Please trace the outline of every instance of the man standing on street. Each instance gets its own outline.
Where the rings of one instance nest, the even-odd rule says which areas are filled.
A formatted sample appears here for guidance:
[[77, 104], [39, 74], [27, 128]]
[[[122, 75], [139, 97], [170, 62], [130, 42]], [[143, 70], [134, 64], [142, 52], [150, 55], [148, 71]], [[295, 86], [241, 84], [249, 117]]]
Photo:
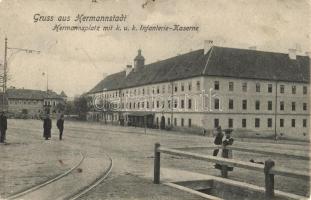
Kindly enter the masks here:
[[[231, 146], [233, 144], [234, 140], [231, 135], [233, 130], [231, 129], [227, 129], [223, 130], [225, 131], [225, 138], [222, 143], [224, 148], [223, 148], [222, 155], [223, 158], [227, 158], [232, 159], [232, 150], [228, 149], [227, 149], [224, 147]], [[233, 167], [227, 167], [228, 171], [233, 171]]]
[[59, 130], [59, 140], [62, 140], [62, 136], [64, 127], [64, 116], [62, 113], [60, 117], [57, 121], [57, 127]]
[[7, 118], [4, 113], [3, 110], [0, 115], [0, 133], [1, 131], [0, 136], [0, 143], [4, 143], [6, 139], [7, 122]]
[[49, 140], [47, 139], [51, 138], [51, 130], [52, 126], [51, 125], [52, 123], [50, 118], [48, 114], [47, 114], [44, 120], [43, 127], [44, 131], [43, 134], [43, 138], [44, 136], [45, 140]]
[[[224, 135], [222, 132], [221, 126], [218, 126], [216, 129], [214, 144], [216, 145], [220, 145], [222, 144], [222, 140]], [[213, 156], [217, 156], [219, 151], [218, 147], [217, 149], [214, 149], [213, 154]]]
[[[227, 129], [223, 130], [225, 131], [225, 138], [223, 142], [222, 143], [224, 147], [225, 147], [229, 146], [233, 144], [234, 140], [231, 136], [231, 134], [233, 130], [231, 129]], [[222, 157], [225, 158], [232, 158], [232, 151], [228, 149], [223, 149], [222, 153]]]
[[[224, 135], [222, 132], [221, 126], [219, 126], [216, 128], [215, 135], [214, 144], [217, 145], [221, 145], [222, 144], [222, 140]], [[219, 152], [219, 146], [215, 149], [214, 148], [213, 155], [213, 156], [217, 156]], [[219, 169], [220, 167], [221, 169], [221, 165], [216, 163], [215, 166], [215, 168]]]

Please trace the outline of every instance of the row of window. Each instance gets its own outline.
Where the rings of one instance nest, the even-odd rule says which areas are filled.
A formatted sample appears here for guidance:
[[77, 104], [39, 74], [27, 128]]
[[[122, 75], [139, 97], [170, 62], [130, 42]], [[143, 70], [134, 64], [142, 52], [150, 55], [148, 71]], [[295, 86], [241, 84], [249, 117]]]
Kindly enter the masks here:
[[[130, 95], [130, 96], [135, 95], [133, 96], [140, 95], [145, 95], [145, 94], [149, 95], [150, 93], [155, 94], [166, 93], [166, 91], [171, 94], [171, 84], [166, 85], [168, 86], [165, 85], [153, 87], [149, 87], [136, 89], [128, 89], [123, 92], [122, 92], [121, 96]], [[188, 90], [186, 91], [191, 91], [192, 89], [192, 82], [188, 82], [187, 84], [183, 83], [178, 84], [174, 84], [173, 89], [174, 87], [174, 92], [178, 92], [179, 90], [182, 92]], [[104, 94], [104, 98], [112, 97], [112, 98], [120, 96], [119, 95], [119, 91], [114, 91], [116, 92], [112, 92]], [[243, 81], [242, 86], [242, 91], [247, 93], [248, 89], [248, 83]], [[229, 82], [228, 85], [228, 90], [231, 91], [235, 91], [234, 82]], [[218, 81], [214, 81], [214, 90], [220, 90], [220, 82]], [[265, 90], [269, 93], [273, 93], [273, 87], [272, 83], [267, 85], [267, 90]], [[285, 85], [281, 84], [279, 86], [279, 93], [283, 94], [284, 92], [285, 94]], [[296, 95], [297, 91], [297, 86], [292, 84], [291, 89], [291, 93]], [[256, 84], [256, 92], [261, 92], [262, 87], [260, 83], [258, 81]], [[200, 81], [196, 81], [196, 90], [199, 91], [201, 90], [201, 83]], [[308, 93], [307, 88], [307, 86], [302, 86], [302, 94], [306, 95]]]
[[[268, 128], [272, 128], [273, 126], [273, 120], [272, 118], [268, 118], [266, 122], [266, 127]], [[255, 118], [254, 123], [254, 127], [256, 128], [260, 128], [261, 124], [261, 122], [260, 118]], [[229, 118], [228, 121], [228, 127], [230, 128], [234, 128], [234, 120], [231, 118]], [[241, 120], [241, 126], [242, 128], [246, 128], [247, 126], [247, 118], [246, 120], [245, 118]], [[216, 128], [220, 125], [219, 123], [219, 119], [215, 117], [214, 122], [214, 127]], [[280, 119], [279, 122], [279, 127], [284, 127], [285, 121], [285, 119]], [[183, 127], [186, 126], [185, 123], [185, 119], [183, 118], [180, 119], [180, 123], [179, 125]], [[306, 128], [307, 126], [307, 119], [303, 119], [302, 122], [302, 127]], [[296, 127], [296, 119], [291, 119], [291, 127]], [[189, 127], [193, 126], [192, 125], [192, 119], [190, 118], [188, 118], [187, 125]], [[177, 118], [174, 118], [173, 124], [175, 125], [173, 126], [177, 126], [178, 124]], [[169, 118], [167, 118], [167, 124], [170, 125], [171, 125], [171, 119]], [[157, 125], [159, 123], [159, 119], [157, 116], [156, 121]]]
[[[256, 128], [260, 128], [261, 124], [260, 118], [255, 118], [254, 123], [254, 127]], [[271, 128], [273, 127], [273, 120], [272, 118], [268, 118], [266, 123], [266, 127]], [[241, 126], [242, 128], [246, 128], [247, 126], [247, 119], [243, 118], [241, 122]], [[228, 120], [228, 126], [229, 128], [233, 128], [233, 120], [234, 119], [230, 118]], [[279, 127], [284, 127], [285, 121], [285, 119], [280, 119], [279, 123]], [[215, 118], [214, 121], [214, 126], [215, 128], [219, 126], [219, 119]], [[296, 119], [291, 119], [291, 127], [296, 127]], [[303, 119], [302, 122], [302, 127], [307, 127], [307, 119]]]
[[[22, 104], [27, 105], [25, 104], [32, 105], [30, 104], [35, 105], [43, 103], [41, 102], [43, 101], [28, 100], [29, 101], [17, 100], [11, 100], [10, 99], [9, 104], [16, 104], [14, 105]], [[56, 106], [56, 103], [58, 102], [52, 101], [46, 101], [45, 100], [44, 105], [51, 105]]]
[[56, 106], [56, 102], [55, 101], [51, 102], [50, 101], [46, 101], [45, 100], [44, 105], [51, 105]]
[[[184, 117], [183, 119], [182, 117], [180, 120], [180, 126], [184, 127], [185, 125], [186, 127], [185, 121]], [[188, 118], [187, 122], [187, 126], [190, 127], [192, 126], [192, 119], [190, 118]], [[177, 118], [174, 118], [173, 125], [176, 126], [178, 125], [177, 120]], [[167, 123], [170, 127], [171, 123], [171, 119], [169, 118], [167, 118]], [[159, 119], [157, 116], [156, 121], [157, 126], [159, 123]]]
[[[248, 91], [248, 87], [247, 82], [243, 82], [242, 85], [242, 90], [243, 92], [247, 92]], [[230, 91], [234, 91], [234, 82], [229, 82], [228, 86], [228, 90]], [[219, 90], [220, 89], [220, 85], [219, 81], [215, 81], [214, 84], [214, 88], [215, 90]], [[272, 93], [273, 91], [273, 85], [268, 83], [267, 90], [268, 93]], [[292, 94], [296, 94], [297, 90], [297, 86], [296, 85], [292, 85], [291, 88], [291, 92]], [[279, 84], [280, 92], [281, 94], [285, 93], [285, 85], [281, 84], [280, 86]], [[261, 84], [257, 82], [256, 85], [256, 92], [261, 92]], [[303, 94], [307, 94], [307, 86], [303, 86], [302, 88], [302, 92]]]
[[[121, 96], [130, 95], [130, 96], [135, 95], [133, 96], [140, 95], [145, 95], [145, 94], [149, 95], [150, 93], [155, 94], [165, 94], [166, 92], [171, 93], [171, 84], [166, 85], [168, 86], [165, 85], [153, 87], [149, 88], [150, 87], [135, 89], [128, 89], [121, 93]], [[188, 92], [192, 90], [192, 82], [189, 82], [185, 85], [184, 83], [180, 83], [180, 91], [186, 91], [186, 87]], [[116, 90], [115, 92], [105, 93], [104, 96], [105, 98], [112, 97], [112, 98], [119, 97], [118, 93]], [[200, 81], [196, 81], [196, 90], [199, 91], [201, 90], [201, 83]], [[173, 88], [174, 90], [174, 92], [178, 92], [179, 90], [178, 84], [174, 84]]]
[[[262, 103], [258, 100], [256, 100], [255, 103], [255, 108], [256, 110], [260, 110], [261, 104]], [[229, 99], [229, 103], [228, 108], [230, 109], [234, 109], [234, 101], [233, 99]], [[273, 105], [272, 101], [267, 101], [267, 110], [271, 110], [273, 109]], [[247, 100], [242, 100], [242, 109], [245, 110], [247, 109]], [[280, 101], [280, 110], [283, 111], [285, 110], [285, 106], [284, 101]], [[296, 111], [296, 102], [291, 102], [291, 109], [292, 111]], [[219, 109], [219, 99], [215, 99], [215, 105], [214, 103], [215, 109]], [[302, 108], [305, 112], [307, 109], [307, 103], [302, 103]]]
[[[127, 103], [126, 107], [127, 109], [131, 109], [150, 108], [149, 102], [145, 102], [131, 102]], [[180, 108], [182, 109], [186, 108], [188, 109], [192, 109], [192, 99], [187, 99], [187, 101], [186, 102], [183, 98], [180, 102]], [[154, 108], [164, 108], [165, 106], [165, 101], [154, 101], [152, 102], [151, 103], [151, 107]], [[220, 108], [220, 100], [218, 99], [214, 99], [214, 109], [219, 110]], [[229, 99], [229, 101], [228, 106], [229, 110], [234, 109], [234, 101], [233, 99]], [[246, 100], [242, 100], [242, 108], [243, 110], [247, 110], [248, 106], [248, 101]], [[261, 101], [257, 100], [255, 102], [255, 110], [260, 110], [261, 108]], [[267, 101], [267, 110], [272, 111], [273, 109], [273, 105], [272, 101]], [[286, 110], [285, 109], [285, 105], [284, 101], [280, 101], [279, 105], [280, 105], [279, 109], [282, 111]], [[291, 102], [291, 109], [292, 111], [296, 111], [296, 102]], [[303, 102], [305, 103], [302, 103], [302, 109], [303, 111], [307, 111], [307, 103]], [[173, 100], [174, 106], [173, 104], [174, 108], [178, 108], [178, 104], [177, 100]], [[171, 100], [167, 101], [168, 108], [171, 108]], [[121, 108], [125, 108], [124, 107], [123, 103]]]
[[[149, 88], [149, 87], [137, 89], [132, 89], [124, 90], [126, 91], [121, 94], [124, 98], [125, 94], [132, 96], [150, 94], [150, 89], [152, 94], [158, 94], [162, 93], [162, 94], [166, 93], [166, 89], [168, 93], [171, 93], [171, 84], [167, 84], [167, 88], [166, 85], [158, 86]], [[178, 87], [178, 84], [174, 84], [174, 92], [182, 91], [182, 92], [187, 90], [190, 91], [192, 90], [192, 82], [188, 82], [187, 84], [183, 83], [180, 83], [180, 87]], [[117, 97], [119, 96], [119, 92], [115, 90], [115, 92], [103, 94], [105, 98], [112, 97], [112, 98]], [[247, 82], [243, 82], [242, 85], [242, 89], [243, 93], [248, 91], [248, 86]], [[220, 82], [218, 81], [214, 81], [214, 89], [216, 90], [220, 90]], [[234, 90], [234, 82], [229, 82], [228, 87], [229, 91], [233, 92]], [[292, 84], [291, 89], [291, 93], [296, 95], [297, 91], [297, 86]], [[285, 85], [281, 84], [279, 87], [280, 93], [283, 94], [285, 93]], [[273, 85], [270, 83], [267, 88], [267, 92], [270, 93], [274, 92], [273, 91]], [[306, 95], [308, 92], [308, 90], [307, 86], [302, 86], [302, 94]], [[196, 81], [196, 90], [199, 91], [201, 90], [201, 83], [200, 81]], [[256, 92], [261, 92], [261, 84], [257, 82], [256, 85]]]
[[21, 104], [30, 104], [28, 105], [32, 104], [35, 105], [39, 103], [41, 103], [41, 101], [29, 101], [15, 100], [11, 100], [10, 99], [9, 104], [16, 104], [14, 105]]
[[[148, 101], [147, 100], [146, 104], [144, 103], [146, 102], [131, 102], [127, 103], [127, 104], [126, 108], [130, 109], [134, 108], [133, 109], [145, 108], [145, 105], [147, 109], [150, 108], [150, 105]], [[164, 108], [165, 106], [165, 102], [163, 101], [153, 101], [151, 104], [152, 108]], [[192, 109], [192, 100], [190, 99], [188, 99], [187, 104], [187, 106], [185, 106], [185, 100], [181, 100], [180, 106], [183, 110], [185, 108]], [[174, 108], [177, 108], [178, 104], [177, 100], [174, 100]], [[168, 108], [171, 108], [171, 100], [168, 100], [168, 104], [167, 102]], [[123, 106], [122, 107], [123, 109]]]

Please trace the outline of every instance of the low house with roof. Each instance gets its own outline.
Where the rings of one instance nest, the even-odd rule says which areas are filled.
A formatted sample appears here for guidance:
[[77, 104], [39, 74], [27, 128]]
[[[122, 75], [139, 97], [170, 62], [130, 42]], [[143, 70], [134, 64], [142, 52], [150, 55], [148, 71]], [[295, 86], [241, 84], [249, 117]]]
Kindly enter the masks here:
[[[134, 67], [127, 65], [125, 70], [109, 75], [101, 81], [88, 93], [93, 99], [94, 107], [103, 109], [95, 109], [90, 115], [92, 119], [94, 115], [109, 121], [115, 121], [127, 125], [165, 128], [169, 127], [186, 128], [199, 128], [207, 130], [211, 130], [219, 126], [253, 134], [284, 135], [294, 135], [307, 138], [309, 133], [310, 110], [309, 106], [310, 90], [310, 60], [308, 55], [297, 55], [294, 49], [286, 53], [267, 52], [253, 49], [243, 49], [223, 47], [213, 45], [212, 41], [206, 41], [204, 48], [146, 65], [140, 49], [134, 61]], [[99, 99], [108, 102], [110, 110], [107, 116], [103, 116], [108, 107], [101, 107]]]
[[58, 112], [57, 108], [58, 104], [64, 104], [65, 102], [63, 95], [57, 93], [51, 90], [47, 91], [36, 90], [28, 89], [19, 89], [12, 87], [7, 90], [7, 109], [10, 114], [16, 117], [22, 115], [26, 115], [32, 118], [39, 118], [43, 114], [47, 113], [52, 114]]

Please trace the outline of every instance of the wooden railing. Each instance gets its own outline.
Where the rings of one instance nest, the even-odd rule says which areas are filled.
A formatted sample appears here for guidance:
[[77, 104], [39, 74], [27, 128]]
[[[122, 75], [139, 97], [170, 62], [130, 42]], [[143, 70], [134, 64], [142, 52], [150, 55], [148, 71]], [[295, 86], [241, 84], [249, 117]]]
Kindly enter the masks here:
[[[262, 154], [272, 156], [285, 157], [293, 159], [306, 160], [310, 160], [310, 158], [311, 157], [302, 155], [296, 154], [292, 154], [294, 153], [289, 154], [284, 152], [275, 152], [263, 150], [253, 149], [248, 148], [231, 146], [227, 146], [226, 149], [232, 150], [245, 152], [252, 153]], [[194, 149], [220, 149], [224, 148], [220, 145], [216, 145], [218, 146], [198, 146], [173, 148], [178, 150], [189, 149], [187, 150]]]
[[[265, 181], [265, 195], [268, 199], [274, 197], [274, 176], [277, 175], [308, 180], [311, 176], [307, 173], [299, 171], [291, 170], [276, 166], [274, 161], [270, 159], [266, 160], [264, 164], [260, 164], [242, 161], [234, 159], [223, 158], [219, 157], [183, 151], [177, 149], [173, 149], [162, 147], [156, 142], [154, 152], [154, 183], [159, 185], [160, 181], [160, 157], [161, 153], [169, 154], [171, 155], [182, 156], [188, 158], [210, 162], [216, 163], [221, 165], [221, 173], [222, 177], [227, 178], [228, 174], [228, 166], [233, 167], [243, 168], [245, 169], [252, 170], [264, 173]], [[254, 150], [246, 149], [247, 152], [260, 153], [258, 152], [265, 153], [269, 153], [266, 151]], [[242, 151], [242, 148], [232, 147], [226, 149], [237, 150]], [[218, 148], [226, 148], [224, 147], [213, 147], [213, 149]]]

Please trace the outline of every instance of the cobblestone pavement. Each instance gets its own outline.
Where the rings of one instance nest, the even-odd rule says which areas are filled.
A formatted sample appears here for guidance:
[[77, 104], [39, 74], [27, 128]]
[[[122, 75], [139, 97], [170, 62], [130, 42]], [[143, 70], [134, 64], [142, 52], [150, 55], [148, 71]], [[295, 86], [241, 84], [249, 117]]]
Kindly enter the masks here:
[[[65, 122], [64, 141], [58, 141], [56, 126], [53, 120], [52, 140], [44, 141], [42, 137], [42, 122], [34, 120], [9, 120], [9, 126], [7, 140], [11, 144], [0, 146], [0, 159], [8, 163], [0, 166], [0, 191], [2, 196], [25, 188], [56, 175], [69, 168], [77, 158], [74, 152], [86, 151], [95, 158], [102, 158], [105, 152], [113, 158], [114, 164], [111, 176], [92, 191], [80, 198], [83, 199], [201, 199], [199, 197], [181, 192], [163, 185], [153, 185], [151, 177], [153, 172], [153, 153], [154, 143], [159, 142], [164, 146], [169, 147], [201, 146], [212, 145], [213, 138], [147, 129], [147, 135], [142, 128], [121, 127], [82, 122]], [[163, 155], [161, 166], [166, 167], [175, 167], [184, 170], [194, 171], [219, 176], [219, 171], [214, 169], [213, 164], [174, 156]], [[307, 143], [288, 142], [280, 144], [250, 141], [246, 142], [235, 142], [235, 145], [289, 153], [294, 152], [303, 155], [308, 155], [309, 148]], [[276, 177], [276, 189], [303, 195], [309, 194], [309, 182]], [[256, 174], [251, 171], [235, 169], [229, 176], [230, 178], [262, 186], [264, 182], [262, 174]], [[309, 170], [309, 161], [292, 161], [289, 166], [287, 158], [275, 158], [278, 165], [294, 169]], [[247, 160], [252, 158], [261, 161], [267, 158], [258, 155], [241, 153], [234, 153], [235, 158]], [[59, 160], [63, 161], [67, 166], [60, 164]], [[206, 154], [211, 154], [211, 152], [202, 151]]]
[[35, 137], [27, 130], [25, 131], [17, 129], [9, 129], [7, 140], [8, 143], [0, 146], [0, 158], [1, 162], [0, 169], [0, 198], [21, 191], [50, 179], [68, 170], [77, 162], [79, 155], [61, 143], [55, 143], [50, 140], [44, 140], [40, 137]]

